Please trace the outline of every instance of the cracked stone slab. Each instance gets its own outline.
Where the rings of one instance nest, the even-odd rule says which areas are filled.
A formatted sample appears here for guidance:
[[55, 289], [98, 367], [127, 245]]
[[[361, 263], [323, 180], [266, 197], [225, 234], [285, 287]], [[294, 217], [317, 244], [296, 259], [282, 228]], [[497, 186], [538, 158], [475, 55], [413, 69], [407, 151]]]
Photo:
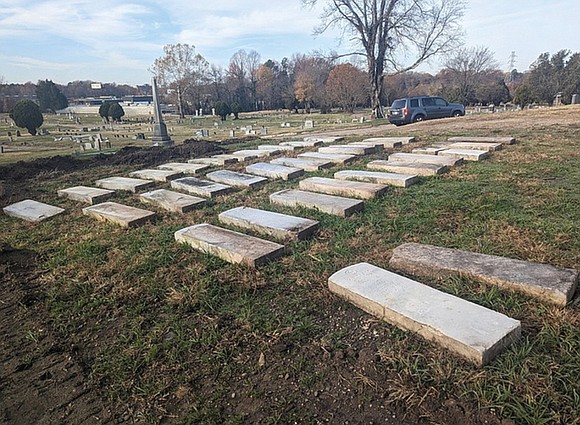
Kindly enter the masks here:
[[140, 190], [147, 189], [153, 186], [154, 182], [150, 180], [146, 180], [134, 178], [122, 177], [110, 177], [95, 181], [95, 185], [101, 188], [112, 190], [120, 190], [129, 191], [135, 193]]
[[375, 146], [365, 145], [335, 145], [331, 146], [320, 147], [317, 152], [324, 153], [330, 153], [352, 155], [367, 155], [372, 154], [376, 152]]
[[417, 175], [412, 175], [392, 173], [351, 170], [342, 170], [344, 171], [339, 171], [334, 174], [334, 178], [340, 180], [351, 180], [388, 185], [406, 188], [419, 181]]
[[113, 202], [107, 202], [84, 208], [82, 210], [84, 215], [91, 216], [101, 221], [108, 221], [127, 228], [140, 226], [151, 220], [155, 217], [155, 213], [150, 211], [125, 205]]
[[206, 203], [205, 199], [194, 196], [168, 190], [164, 189], [159, 189], [153, 191], [147, 192], [140, 195], [140, 200], [143, 202], [157, 205], [169, 211], [181, 213], [185, 213], [202, 206]]
[[391, 161], [412, 162], [434, 164], [444, 165], [449, 166], [453, 166], [461, 164], [464, 160], [462, 158], [458, 158], [451, 156], [445, 157], [441, 157], [437, 155], [413, 154], [409, 153], [396, 153], [389, 155], [388, 160]]
[[292, 207], [303, 207], [315, 209], [325, 213], [342, 217], [347, 217], [357, 212], [362, 211], [364, 205], [363, 201], [354, 199], [305, 191], [299, 190], [288, 189], [270, 194], [270, 202], [280, 205]]
[[304, 175], [304, 170], [300, 168], [290, 167], [281, 165], [277, 165], [268, 163], [256, 163], [250, 165], [246, 167], [246, 172], [259, 176], [275, 179], [290, 180]]
[[285, 251], [284, 246], [276, 243], [208, 224], [198, 224], [176, 231], [174, 237], [177, 242], [188, 244], [197, 250], [214, 255], [228, 262], [236, 264], [244, 264], [251, 267], [257, 267], [283, 255]]
[[297, 157], [308, 160], [312, 159], [330, 161], [336, 164], [340, 164], [342, 165], [347, 164], [353, 161], [357, 158], [356, 155], [340, 154], [331, 153], [311, 152], [307, 152], [297, 155]]
[[450, 142], [472, 142], [495, 143], [500, 143], [506, 145], [516, 144], [516, 139], [512, 137], [489, 137], [467, 136], [457, 136], [455, 137], [449, 137], [448, 140]]
[[372, 161], [367, 164], [367, 168], [377, 170], [381, 170], [394, 173], [410, 174], [420, 176], [433, 176], [447, 172], [449, 168], [445, 165], [414, 162], [393, 161], [379, 160]]
[[520, 322], [502, 314], [446, 293], [440, 291], [423, 284], [367, 263], [360, 263], [345, 268], [333, 274], [328, 281], [329, 289], [365, 311], [402, 329], [417, 333], [423, 337], [463, 357], [478, 366], [483, 366], [489, 363], [502, 351], [517, 340], [522, 332]]
[[183, 172], [173, 170], [153, 169], [144, 169], [129, 173], [130, 178], [131, 177], [162, 182], [166, 182], [183, 176]]
[[102, 202], [111, 197], [116, 193], [112, 190], [82, 186], [76, 186], [70, 188], [62, 189], [57, 191], [58, 196], [70, 199], [76, 201], [87, 203], [91, 205], [96, 204]]
[[239, 159], [230, 157], [221, 157], [215, 156], [210, 158], [196, 158], [188, 160], [188, 163], [195, 164], [201, 164], [211, 166], [223, 166], [229, 164], [237, 163]]
[[301, 190], [348, 197], [355, 197], [365, 199], [372, 199], [385, 194], [389, 189], [387, 185], [347, 180], [340, 180], [328, 178], [316, 177], [312, 177], [300, 181], [299, 186]]
[[158, 166], [157, 168], [163, 170], [171, 170], [179, 172], [190, 175], [197, 175], [207, 171], [210, 167], [209, 165], [188, 163], [167, 163]]
[[208, 198], [213, 198], [217, 196], [229, 193], [234, 190], [231, 186], [193, 177], [185, 177], [171, 181], [171, 187], [174, 189], [180, 190], [188, 193], [194, 195], [202, 196]]
[[414, 243], [408, 243], [399, 246], [393, 250], [393, 254], [389, 264], [393, 268], [414, 275], [440, 278], [455, 275], [464, 275], [481, 282], [519, 291], [543, 300], [565, 306], [573, 296], [577, 285], [579, 273], [577, 270], [561, 268], [545, 264], [535, 263], [503, 257]]
[[308, 238], [318, 230], [319, 226], [319, 222], [314, 220], [258, 209], [246, 207], [238, 207], [221, 213], [218, 217], [221, 222], [225, 224], [232, 225], [245, 229], [251, 230], [283, 240], [300, 240]]
[[254, 189], [258, 189], [265, 185], [269, 180], [266, 178], [254, 175], [236, 172], [228, 170], [219, 170], [207, 174], [206, 177], [215, 182], [220, 183], [239, 188]]
[[333, 162], [325, 160], [310, 159], [308, 160], [300, 158], [291, 158], [284, 157], [280, 158], [277, 158], [269, 162], [272, 164], [288, 166], [302, 169], [306, 171], [318, 171], [323, 169], [333, 167]]
[[457, 158], [461, 158], [467, 161], [480, 161], [486, 159], [490, 157], [490, 152], [486, 150], [485, 151], [481, 150], [474, 150], [452, 149], [446, 149], [438, 152], [438, 156], [452, 157]]
[[51, 218], [64, 212], [65, 209], [40, 202], [28, 199], [7, 206], [3, 208], [4, 214], [30, 222], [39, 222]]

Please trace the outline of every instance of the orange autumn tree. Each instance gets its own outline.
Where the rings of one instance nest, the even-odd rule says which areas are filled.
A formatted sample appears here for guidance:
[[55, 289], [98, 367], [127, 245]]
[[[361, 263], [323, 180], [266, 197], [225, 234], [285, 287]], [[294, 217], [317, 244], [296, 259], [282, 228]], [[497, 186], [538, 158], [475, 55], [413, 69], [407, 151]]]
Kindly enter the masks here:
[[368, 104], [369, 99], [368, 78], [367, 74], [349, 63], [338, 65], [332, 69], [326, 83], [326, 91], [330, 101], [335, 105], [337, 105], [344, 111], [353, 113], [356, 106]]

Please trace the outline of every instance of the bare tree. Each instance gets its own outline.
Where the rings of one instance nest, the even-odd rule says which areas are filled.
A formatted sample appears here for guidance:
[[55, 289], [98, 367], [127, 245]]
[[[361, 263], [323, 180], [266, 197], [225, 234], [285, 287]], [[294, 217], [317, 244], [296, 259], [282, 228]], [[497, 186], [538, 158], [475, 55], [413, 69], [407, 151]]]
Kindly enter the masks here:
[[201, 85], [206, 81], [208, 72], [209, 64], [200, 54], [196, 54], [195, 50], [195, 46], [187, 44], [164, 45], [164, 56], [156, 59], [150, 71], [154, 73], [159, 78], [160, 84], [166, 86], [175, 90], [177, 97], [177, 103], [180, 116], [184, 118], [184, 96], [194, 87]]
[[252, 109], [257, 109], [256, 98], [258, 78], [258, 70], [260, 66], [260, 54], [253, 50], [247, 52], [241, 48], [231, 57], [228, 69], [228, 79], [237, 100], [245, 110]]
[[447, 52], [457, 45], [460, 37], [459, 20], [463, 16], [464, 0], [300, 0], [305, 5], [311, 6], [323, 1], [325, 5], [321, 25], [314, 31], [322, 33], [331, 27], [340, 27], [344, 34], [351, 34], [352, 40], [362, 47], [362, 51], [351, 52], [347, 55], [363, 55], [366, 59], [371, 89], [371, 104], [374, 116], [380, 118], [385, 117], [380, 102], [385, 70], [391, 73], [405, 72], [412, 69], [436, 55]]

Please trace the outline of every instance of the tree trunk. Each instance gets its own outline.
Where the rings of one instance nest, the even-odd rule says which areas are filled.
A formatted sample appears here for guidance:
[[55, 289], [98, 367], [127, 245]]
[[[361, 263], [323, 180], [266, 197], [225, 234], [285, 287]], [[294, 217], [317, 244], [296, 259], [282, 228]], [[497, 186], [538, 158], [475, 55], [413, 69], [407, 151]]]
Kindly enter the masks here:
[[374, 58], [374, 56], [367, 54], [368, 67], [371, 90], [371, 102], [372, 116], [375, 118], [383, 118], [385, 117], [381, 103], [382, 86], [384, 65], [383, 66], [384, 56], [378, 55], [378, 58]]
[[183, 102], [182, 97], [181, 88], [178, 84], [177, 89], [177, 96], [178, 110], [180, 118], [182, 119], [185, 117], [183, 111]]

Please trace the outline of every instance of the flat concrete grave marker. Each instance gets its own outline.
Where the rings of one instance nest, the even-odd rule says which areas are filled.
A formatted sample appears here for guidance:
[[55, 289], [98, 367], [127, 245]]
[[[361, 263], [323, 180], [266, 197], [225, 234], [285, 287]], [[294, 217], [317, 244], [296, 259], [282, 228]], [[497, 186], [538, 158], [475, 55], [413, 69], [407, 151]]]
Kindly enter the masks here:
[[201, 164], [211, 166], [217, 165], [222, 166], [229, 164], [237, 163], [239, 159], [229, 157], [225, 158], [221, 157], [214, 157], [208, 158], [196, 158], [188, 160], [188, 163], [195, 164]]
[[219, 154], [221, 155], [216, 155], [212, 157], [215, 158], [227, 160], [228, 159], [233, 159], [237, 161], [238, 162], [242, 162], [255, 159], [258, 158], [254, 155], [244, 155], [224, 154]]
[[285, 166], [266, 163], [257, 163], [246, 166], [246, 172], [259, 176], [275, 179], [290, 180], [304, 175], [304, 170], [299, 168]]
[[379, 137], [367, 138], [362, 141], [363, 143], [367, 142], [376, 143], [382, 143], [384, 148], [394, 148], [411, 143], [415, 142], [416, 138], [412, 136], [408, 137]]
[[328, 283], [330, 290], [351, 302], [363, 310], [400, 328], [417, 333], [427, 339], [433, 341], [479, 366], [486, 365], [506, 347], [518, 339], [521, 333], [520, 322], [504, 315], [454, 296], [442, 292], [428, 286], [367, 263], [359, 263], [343, 269], [330, 276]]
[[490, 154], [489, 151], [477, 150], [450, 149], [446, 149], [438, 152], [438, 156], [452, 157], [457, 158], [461, 158], [467, 161], [480, 161], [484, 159], [489, 158]]
[[344, 171], [339, 171], [334, 174], [334, 178], [340, 180], [350, 180], [374, 183], [402, 187], [408, 187], [418, 181], [418, 177], [414, 175], [380, 172], [376, 172], [353, 170], [342, 170]]
[[283, 240], [299, 240], [308, 238], [319, 228], [319, 222], [314, 220], [247, 207], [238, 207], [221, 213], [218, 217], [221, 222], [225, 224], [232, 225], [242, 228], [251, 230]]
[[459, 250], [414, 243], [406, 243], [395, 248], [389, 264], [393, 268], [418, 276], [426, 276], [439, 278], [454, 275], [465, 275], [475, 280], [489, 284], [516, 290], [549, 302], [565, 306], [573, 296], [577, 285], [579, 273], [577, 270], [556, 267], [549, 265]]
[[259, 145], [257, 150], [263, 150], [275, 152], [288, 151], [294, 151], [296, 148], [294, 146], [280, 145]]
[[325, 213], [342, 217], [347, 217], [362, 210], [364, 205], [363, 201], [354, 199], [322, 194], [299, 190], [288, 189], [270, 194], [270, 203], [292, 207], [296, 207], [300, 206], [315, 209]]
[[323, 142], [318, 140], [306, 140], [302, 141], [295, 141], [281, 142], [280, 145], [283, 146], [291, 146], [296, 148], [313, 147], [319, 146], [323, 144]]
[[254, 149], [244, 149], [246, 150], [241, 150], [233, 152], [233, 155], [248, 157], [260, 158], [275, 155], [276, 155], [282, 152], [279, 151]]
[[300, 158], [291, 158], [284, 157], [280, 158], [277, 158], [269, 162], [272, 164], [288, 166], [302, 169], [306, 171], [318, 171], [325, 168], [330, 168], [334, 164], [330, 161], [313, 159], [308, 160]]
[[412, 150], [412, 153], [417, 154], [436, 155], [440, 152], [446, 149], [447, 148], [437, 147], [428, 147], [424, 148], [416, 148]]
[[228, 170], [219, 170], [207, 174], [206, 177], [211, 180], [220, 183], [240, 188], [257, 189], [268, 183], [268, 179], [266, 178], [249, 174], [241, 173]]
[[365, 142], [351, 142], [347, 144], [350, 146], [355, 146], [372, 147], [375, 149], [375, 153], [378, 153], [384, 150], [384, 145], [383, 143]]
[[208, 198], [213, 198], [217, 196], [229, 193], [234, 190], [231, 186], [218, 183], [193, 177], [186, 177], [171, 181], [171, 187], [175, 189], [184, 191], [190, 194], [201, 196]]
[[457, 136], [455, 137], [449, 137], [448, 140], [450, 142], [472, 142], [495, 143], [500, 143], [506, 145], [516, 144], [516, 139], [512, 137], [490, 137], [468, 136]]
[[99, 203], [113, 196], [115, 192], [111, 190], [97, 188], [82, 186], [76, 186], [70, 188], [62, 189], [57, 191], [58, 196], [81, 202], [87, 203], [91, 205]]
[[171, 170], [153, 169], [143, 169], [145, 170], [140, 170], [129, 173], [130, 177], [145, 179], [161, 182], [166, 182], [183, 176], [183, 172]]
[[167, 163], [158, 166], [159, 169], [164, 170], [171, 170], [180, 172], [184, 174], [193, 175], [197, 175], [209, 169], [211, 167], [208, 165], [199, 164], [183, 163]]
[[338, 154], [329, 153], [311, 152], [307, 152], [297, 155], [297, 157], [308, 160], [312, 159], [330, 161], [336, 164], [340, 164], [342, 165], [350, 163], [356, 159], [356, 155]]
[[155, 217], [155, 213], [150, 211], [113, 202], [107, 202], [84, 208], [82, 210], [84, 215], [91, 216], [96, 218], [101, 221], [108, 221], [127, 228], [140, 226], [146, 222], [151, 220]]
[[110, 178], [100, 179], [95, 182], [96, 186], [107, 189], [114, 190], [122, 190], [129, 191], [135, 193], [139, 190], [147, 189], [153, 186], [154, 182], [150, 180], [146, 180], [134, 178], [122, 177], [108, 177]]
[[7, 206], [3, 208], [4, 213], [9, 216], [22, 219], [31, 222], [40, 222], [65, 212], [65, 209], [43, 203], [33, 200], [28, 199]]
[[236, 264], [243, 264], [253, 267], [259, 266], [284, 254], [284, 246], [279, 244], [261, 239], [208, 224], [198, 224], [177, 231], [175, 234], [175, 241], [187, 244], [200, 251], [212, 254], [228, 262]]
[[316, 141], [320, 142], [324, 144], [336, 143], [340, 142], [344, 140], [344, 137], [338, 136], [308, 136], [303, 139], [304, 141], [309, 142]]
[[464, 161], [460, 158], [456, 158], [451, 156], [445, 157], [441, 157], [437, 155], [414, 154], [408, 153], [395, 153], [388, 156], [389, 161], [413, 162], [435, 164], [450, 166], [459, 165]]
[[185, 213], [204, 205], [207, 201], [205, 199], [193, 196], [164, 189], [160, 189], [148, 192], [147, 192], [140, 195], [140, 201], [157, 205], [169, 211], [181, 213]]
[[458, 149], [479, 150], [498, 151], [502, 149], [503, 145], [500, 143], [493, 143], [461, 142], [454, 142], [456, 143], [447, 144], [446, 147], [450, 149]]
[[361, 146], [349, 145], [335, 145], [331, 146], [320, 147], [317, 152], [324, 153], [346, 154], [348, 155], [367, 155], [372, 154], [376, 152], [375, 146], [369, 146], [365, 145]]
[[388, 190], [388, 186], [380, 184], [360, 182], [347, 180], [339, 180], [327, 178], [316, 177], [312, 177], [300, 181], [299, 186], [301, 190], [350, 197], [355, 197], [365, 199], [372, 199], [378, 196], [384, 195]]
[[448, 167], [444, 165], [413, 162], [392, 161], [376, 160], [377, 161], [372, 161], [367, 164], [367, 168], [377, 170], [381, 170], [394, 173], [399, 173], [416, 175], [421, 176], [432, 176], [444, 173], [448, 171]]

